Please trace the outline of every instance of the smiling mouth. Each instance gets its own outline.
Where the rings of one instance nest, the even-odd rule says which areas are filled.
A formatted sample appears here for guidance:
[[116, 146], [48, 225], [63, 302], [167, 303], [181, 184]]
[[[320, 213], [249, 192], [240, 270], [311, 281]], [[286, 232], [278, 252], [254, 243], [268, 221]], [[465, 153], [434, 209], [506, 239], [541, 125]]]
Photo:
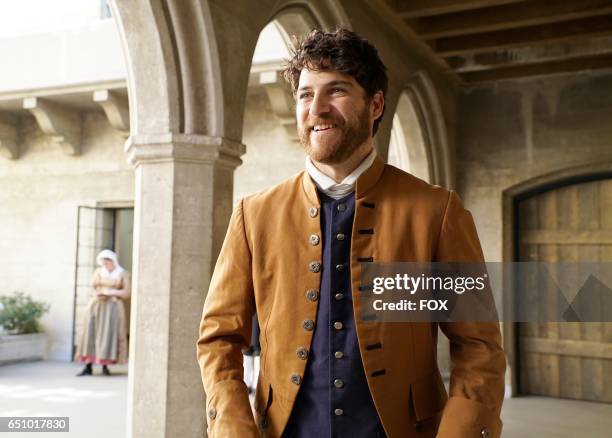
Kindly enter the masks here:
[[314, 132], [321, 132], [329, 130], [337, 127], [337, 125], [328, 124], [326, 125], [316, 125], [311, 128]]

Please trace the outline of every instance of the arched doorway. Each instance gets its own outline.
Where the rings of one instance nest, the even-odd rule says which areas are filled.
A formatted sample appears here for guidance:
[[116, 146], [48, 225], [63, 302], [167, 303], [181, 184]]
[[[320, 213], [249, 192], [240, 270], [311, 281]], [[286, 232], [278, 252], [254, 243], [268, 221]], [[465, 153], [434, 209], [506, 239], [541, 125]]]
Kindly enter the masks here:
[[454, 174], [449, 144], [450, 140], [446, 127], [445, 119], [435, 87], [424, 71], [416, 71], [405, 84], [398, 100], [394, 115], [388, 154], [388, 162], [431, 183], [447, 187], [454, 187]]
[[[505, 260], [522, 262], [573, 263], [578, 270], [580, 262], [606, 263], [612, 261], [612, 201], [612, 173], [606, 164], [568, 169], [543, 176], [508, 189], [504, 194], [505, 242]], [[612, 346], [612, 322], [545, 322], [504, 324], [504, 341], [509, 357], [513, 394], [535, 395], [605, 402], [612, 402], [612, 358], [609, 353]], [[514, 298], [507, 294], [504, 305], [512, 307]]]

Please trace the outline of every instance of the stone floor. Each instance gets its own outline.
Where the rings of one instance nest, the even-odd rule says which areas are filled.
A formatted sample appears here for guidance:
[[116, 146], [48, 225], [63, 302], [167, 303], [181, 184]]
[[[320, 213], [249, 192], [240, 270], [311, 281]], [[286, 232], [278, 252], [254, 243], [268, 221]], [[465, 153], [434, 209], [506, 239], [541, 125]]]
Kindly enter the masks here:
[[[34, 363], [0, 366], [0, 417], [13, 416], [70, 416], [70, 433], [54, 433], [52, 437], [125, 438], [127, 375], [125, 366], [111, 367], [114, 376], [107, 377], [99, 375], [99, 367], [94, 370], [97, 375], [90, 377], [74, 377], [81, 367], [77, 364], [47, 361]], [[541, 437], [546, 438], [570, 438], [581, 437], [598, 438], [609, 437], [612, 429], [612, 405], [538, 397], [519, 397], [505, 400], [502, 416], [504, 425], [503, 438]], [[24, 438], [48, 436], [41, 433], [20, 433], [14, 437]]]
[[[47, 361], [0, 366], [0, 417], [15, 416], [66, 416], [70, 418], [70, 433], [21, 433], [9, 435], [18, 438], [41, 437], [108, 438], [120, 438], [126, 435], [126, 418], [127, 366], [110, 366], [111, 376], [100, 376], [100, 366], [94, 366], [94, 376], [75, 377], [83, 366], [73, 363]], [[0, 432], [0, 436], [9, 436]]]

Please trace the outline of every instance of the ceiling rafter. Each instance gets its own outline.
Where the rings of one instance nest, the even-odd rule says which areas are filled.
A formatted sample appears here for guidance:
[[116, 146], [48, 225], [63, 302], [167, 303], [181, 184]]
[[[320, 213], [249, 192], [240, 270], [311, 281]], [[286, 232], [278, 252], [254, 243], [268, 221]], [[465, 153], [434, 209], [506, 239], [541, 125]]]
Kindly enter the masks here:
[[565, 0], [534, 0], [534, 1], [504, 5], [457, 13], [415, 19], [408, 23], [422, 39], [432, 39], [481, 33], [569, 21], [612, 13], [612, 0], [584, 0], [577, 2], [569, 2]]
[[564, 22], [487, 33], [445, 38], [435, 40], [431, 43], [436, 53], [443, 57], [471, 53], [476, 53], [509, 48], [538, 45], [556, 41], [556, 42], [607, 35], [612, 35], [612, 14]]

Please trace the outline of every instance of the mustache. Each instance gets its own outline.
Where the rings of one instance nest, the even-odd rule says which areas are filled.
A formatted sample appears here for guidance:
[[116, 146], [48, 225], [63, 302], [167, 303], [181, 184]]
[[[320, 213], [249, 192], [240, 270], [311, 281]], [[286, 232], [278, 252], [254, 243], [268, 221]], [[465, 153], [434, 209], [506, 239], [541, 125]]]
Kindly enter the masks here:
[[316, 118], [308, 119], [304, 125], [307, 129], [313, 129], [315, 125], [320, 125], [331, 124], [336, 125], [339, 127], [344, 125], [344, 121], [340, 119], [332, 118], [334, 117], [331, 117], [327, 118]]

